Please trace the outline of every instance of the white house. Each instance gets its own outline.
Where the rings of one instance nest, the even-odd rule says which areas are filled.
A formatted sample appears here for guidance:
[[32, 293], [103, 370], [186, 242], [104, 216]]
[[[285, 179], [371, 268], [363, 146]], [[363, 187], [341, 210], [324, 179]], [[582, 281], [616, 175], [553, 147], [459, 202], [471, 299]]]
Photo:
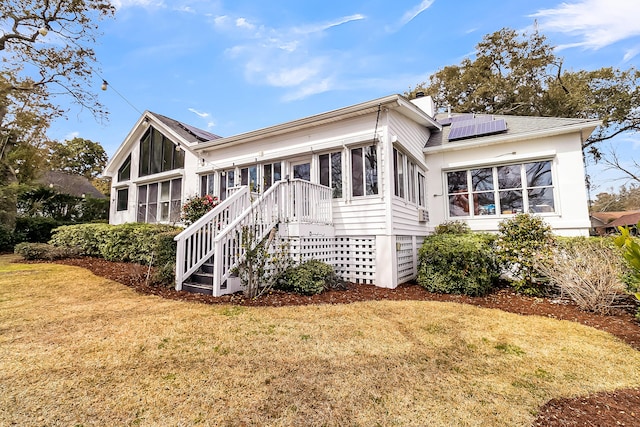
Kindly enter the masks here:
[[449, 219], [465, 220], [473, 230], [496, 231], [500, 221], [519, 212], [534, 212], [543, 216], [559, 235], [588, 235], [590, 225], [585, 188], [581, 144], [601, 122], [593, 120], [460, 114], [451, 116], [436, 116], [430, 96], [409, 100], [397, 94], [231, 137], [221, 137], [151, 112], [145, 112], [108, 163], [104, 174], [112, 177], [111, 223], [137, 222], [179, 222], [180, 208], [191, 196], [213, 194], [224, 200], [217, 208], [178, 236], [177, 288], [219, 294], [237, 291], [231, 272], [243, 255], [242, 226], [258, 227], [261, 237], [277, 226], [279, 239], [288, 242], [290, 253], [298, 259], [317, 258], [333, 264], [346, 280], [392, 288], [416, 276], [417, 248], [435, 226]]

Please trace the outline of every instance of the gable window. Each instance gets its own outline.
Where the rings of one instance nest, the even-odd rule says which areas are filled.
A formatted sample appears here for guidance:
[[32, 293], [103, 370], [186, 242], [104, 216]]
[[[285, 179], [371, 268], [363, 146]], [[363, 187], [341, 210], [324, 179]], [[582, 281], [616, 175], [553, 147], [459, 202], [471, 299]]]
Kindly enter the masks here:
[[117, 190], [117, 196], [116, 207], [117, 211], [124, 211], [128, 210], [128, 188], [123, 188], [125, 189], [121, 189]]
[[123, 163], [119, 169], [117, 175], [117, 180], [118, 182], [125, 181], [130, 179], [131, 163], [131, 155], [129, 154], [127, 158]]
[[169, 139], [151, 126], [140, 141], [140, 153], [139, 176], [144, 176], [154, 174], [184, 167], [184, 150], [176, 150], [176, 145]]
[[516, 164], [449, 172], [447, 174], [447, 192], [450, 216], [478, 216], [504, 214], [513, 214], [522, 212], [539, 213], [550, 213], [555, 212], [554, 194], [551, 170], [551, 161], [543, 161], [520, 164]]
[[351, 150], [352, 193], [354, 197], [369, 195], [374, 195], [378, 194], [377, 154], [375, 145], [365, 147], [357, 148]]
[[182, 191], [182, 178], [141, 185], [138, 186], [138, 208], [137, 221], [149, 223], [164, 222], [178, 222], [180, 218]]
[[332, 198], [341, 198], [343, 194], [342, 191], [343, 184], [342, 183], [342, 152], [335, 152], [333, 153], [324, 154], [319, 156], [320, 172], [320, 184], [332, 188]]

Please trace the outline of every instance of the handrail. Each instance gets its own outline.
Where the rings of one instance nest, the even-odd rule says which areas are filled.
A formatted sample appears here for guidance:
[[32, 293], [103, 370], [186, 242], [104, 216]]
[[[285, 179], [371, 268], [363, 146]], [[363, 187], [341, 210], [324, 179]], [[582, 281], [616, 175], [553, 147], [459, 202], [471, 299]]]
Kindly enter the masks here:
[[248, 186], [237, 190], [228, 198], [177, 236], [176, 289], [181, 290], [183, 281], [200, 268], [205, 262], [213, 257], [213, 296], [221, 296], [221, 286], [231, 275], [233, 271], [244, 259], [247, 251], [255, 247], [246, 247], [247, 242], [243, 242], [243, 234], [248, 226], [252, 234], [252, 244], [256, 245], [280, 222], [305, 222], [330, 224], [332, 220], [332, 188], [298, 179], [277, 182], [251, 203]]
[[181, 291], [184, 280], [206, 262], [214, 253], [213, 237], [228, 228], [230, 222], [249, 205], [249, 197], [248, 186], [236, 192], [177, 235], [174, 239], [177, 243], [176, 264], [176, 289]]

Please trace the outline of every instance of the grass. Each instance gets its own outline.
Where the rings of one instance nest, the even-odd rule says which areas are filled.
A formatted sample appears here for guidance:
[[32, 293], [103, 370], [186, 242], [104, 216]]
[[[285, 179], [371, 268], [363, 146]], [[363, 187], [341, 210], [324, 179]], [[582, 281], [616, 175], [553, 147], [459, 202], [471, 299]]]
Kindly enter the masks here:
[[52, 264], [9, 264], [9, 256], [0, 258], [0, 425], [88, 426], [93, 425], [264, 425], [383, 426], [408, 425], [467, 426], [490, 425], [530, 425], [538, 407], [549, 399], [640, 385], [640, 353], [604, 332], [570, 322], [531, 316], [527, 317], [454, 303], [377, 301], [347, 305], [268, 308], [199, 305], [140, 295], [117, 283], [94, 276], [84, 269]]

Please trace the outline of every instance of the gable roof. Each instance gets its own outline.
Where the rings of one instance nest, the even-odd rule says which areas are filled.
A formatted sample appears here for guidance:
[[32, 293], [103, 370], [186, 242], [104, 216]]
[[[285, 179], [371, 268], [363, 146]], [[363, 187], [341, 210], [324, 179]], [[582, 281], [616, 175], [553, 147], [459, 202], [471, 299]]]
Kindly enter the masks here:
[[[585, 131], [582, 137], [586, 138], [595, 128], [601, 124], [600, 120], [567, 118], [522, 116], [475, 114], [475, 117], [483, 117], [506, 120], [507, 130], [496, 134], [487, 134], [453, 141], [449, 141], [449, 135], [451, 131], [451, 126], [442, 126], [441, 131], [433, 132], [425, 146], [425, 152], [441, 151], [465, 148], [472, 146], [511, 141], [516, 140], [522, 140], [560, 134]], [[437, 114], [435, 120], [444, 121], [449, 117], [447, 114]], [[464, 114], [454, 114], [453, 116], [461, 116]]]
[[91, 197], [101, 199], [106, 198], [85, 176], [73, 175], [60, 171], [46, 171], [38, 181], [41, 184], [57, 191], [62, 194], [66, 194], [78, 197]]
[[604, 225], [609, 225], [621, 218], [627, 216], [634, 214], [640, 214], [640, 210], [631, 210], [629, 211], [618, 211], [596, 212], [592, 212], [591, 216], [599, 221]]
[[270, 136], [280, 135], [286, 133], [301, 130], [368, 114], [374, 114], [384, 108], [392, 109], [397, 111], [416, 122], [431, 129], [440, 129], [441, 125], [434, 119], [421, 109], [402, 95], [395, 94], [384, 97], [314, 115], [256, 130], [199, 144], [192, 149], [197, 150], [205, 150], [224, 145], [232, 145], [246, 142]]
[[187, 151], [191, 150], [196, 146], [206, 141], [210, 141], [220, 139], [220, 136], [157, 113], [145, 111], [140, 117], [134, 126], [114, 154], [109, 160], [104, 170], [103, 175], [108, 176], [113, 176], [116, 172], [118, 165], [122, 163], [130, 151], [130, 147], [134, 144], [138, 143], [148, 126], [152, 126], [167, 137]]
[[186, 141], [192, 143], [198, 143], [222, 138], [220, 136], [184, 123], [175, 120], [163, 115], [151, 112], [147, 112], [151, 115], [154, 116]]

